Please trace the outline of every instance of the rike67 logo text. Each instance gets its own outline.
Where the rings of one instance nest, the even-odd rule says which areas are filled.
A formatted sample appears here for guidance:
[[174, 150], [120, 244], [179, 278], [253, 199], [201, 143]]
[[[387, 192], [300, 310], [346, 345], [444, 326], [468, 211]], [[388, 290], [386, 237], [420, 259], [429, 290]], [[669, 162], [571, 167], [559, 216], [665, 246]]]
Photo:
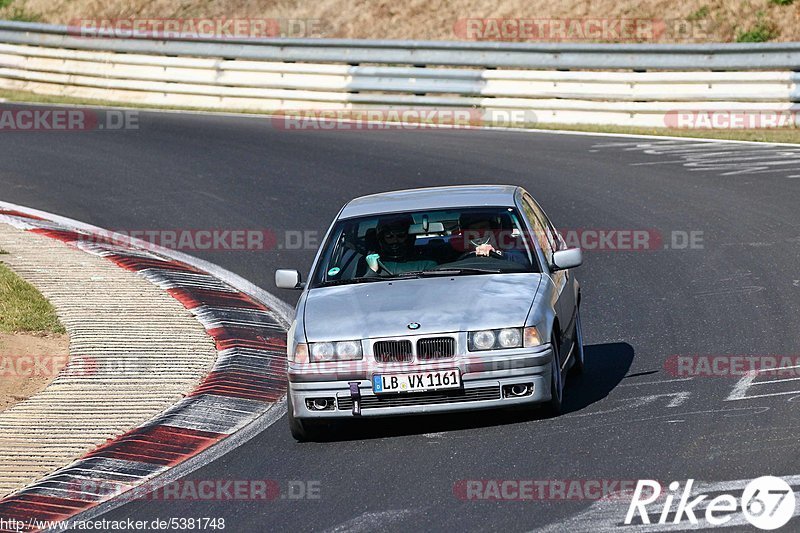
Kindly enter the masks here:
[[[638, 514], [637, 523], [646, 524], [679, 524], [687, 521], [693, 525], [697, 525], [700, 518], [704, 518], [707, 526], [719, 526], [749, 523], [759, 529], [766, 530], [774, 530], [786, 525], [795, 513], [795, 495], [790, 485], [780, 478], [765, 475], [750, 482], [745, 487], [740, 500], [732, 494], [721, 494], [710, 499], [707, 494], [693, 494], [694, 479], [689, 479], [682, 488], [680, 482], [674, 481], [669, 484], [667, 491], [662, 494], [661, 484], [653, 480], [640, 480], [637, 484], [624, 523], [628, 525], [632, 524]], [[742, 514], [746, 522], [741, 521]]]

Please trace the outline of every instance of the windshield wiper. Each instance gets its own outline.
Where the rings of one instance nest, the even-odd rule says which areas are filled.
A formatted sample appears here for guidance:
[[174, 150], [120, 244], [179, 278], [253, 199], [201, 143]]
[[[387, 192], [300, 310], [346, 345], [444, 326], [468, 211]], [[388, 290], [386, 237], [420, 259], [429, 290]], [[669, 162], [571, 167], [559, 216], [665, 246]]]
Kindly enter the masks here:
[[357, 278], [334, 280], [330, 280], [322, 282], [319, 286], [330, 286], [350, 284], [372, 282], [380, 281], [384, 281], [392, 278], [380, 277], [355, 277]]
[[383, 281], [393, 281], [405, 279], [415, 278], [419, 277], [425, 273], [420, 271], [410, 271], [391, 275], [382, 275], [358, 277], [347, 279], [333, 280], [329, 280], [321, 283], [320, 286], [327, 286], [342, 285], [354, 283], [363, 283]]
[[330, 280], [320, 283], [321, 287], [373, 282], [384, 281], [392, 281], [425, 277], [472, 274], [497, 274], [509, 271], [498, 269], [468, 268], [445, 268], [421, 271], [414, 271], [404, 272], [389, 276], [379, 276], [359, 277], [348, 279], [334, 280]]
[[505, 271], [501, 269], [471, 268], [444, 268], [440, 269], [429, 270], [419, 273], [420, 276], [431, 275], [435, 276], [438, 275], [445, 276], [450, 275], [473, 274], [497, 274]]

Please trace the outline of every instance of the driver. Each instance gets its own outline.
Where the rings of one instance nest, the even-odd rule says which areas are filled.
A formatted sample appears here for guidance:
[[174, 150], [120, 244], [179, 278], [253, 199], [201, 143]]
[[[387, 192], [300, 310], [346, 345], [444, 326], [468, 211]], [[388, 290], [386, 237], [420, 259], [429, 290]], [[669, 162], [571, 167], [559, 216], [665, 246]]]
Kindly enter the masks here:
[[369, 269], [375, 273], [380, 273], [383, 267], [390, 274], [397, 274], [406, 272], [419, 271], [435, 268], [438, 264], [434, 261], [421, 259], [416, 261], [409, 256], [413, 246], [414, 238], [408, 233], [413, 221], [412, 217], [405, 215], [400, 216], [384, 217], [379, 219], [376, 229], [376, 234], [379, 251], [379, 263], [369, 265]]
[[503, 252], [496, 247], [495, 229], [490, 219], [485, 216], [477, 215], [462, 214], [459, 220], [459, 224], [465, 238], [466, 252], [473, 252], [478, 256], [488, 256], [493, 253], [499, 256], [503, 256]]

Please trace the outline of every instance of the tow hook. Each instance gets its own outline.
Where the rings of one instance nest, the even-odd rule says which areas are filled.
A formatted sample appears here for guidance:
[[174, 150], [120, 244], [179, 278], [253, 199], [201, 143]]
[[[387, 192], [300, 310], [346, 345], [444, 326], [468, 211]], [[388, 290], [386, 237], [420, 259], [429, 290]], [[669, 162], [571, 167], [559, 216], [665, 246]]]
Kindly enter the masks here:
[[361, 406], [360, 404], [361, 400], [361, 396], [358, 382], [349, 382], [350, 395], [353, 402], [353, 415], [357, 416], [361, 416]]

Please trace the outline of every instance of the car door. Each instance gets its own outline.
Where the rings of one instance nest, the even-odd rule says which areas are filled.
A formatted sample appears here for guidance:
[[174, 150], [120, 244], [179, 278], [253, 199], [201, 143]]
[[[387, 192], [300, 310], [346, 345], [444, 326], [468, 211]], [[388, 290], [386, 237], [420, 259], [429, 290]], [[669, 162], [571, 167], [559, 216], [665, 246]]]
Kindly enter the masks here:
[[550, 280], [554, 287], [554, 299], [552, 303], [559, 320], [561, 346], [559, 346], [560, 364], [563, 365], [569, 354], [572, 338], [570, 327], [574, 308], [574, 297], [569, 289], [569, 271], [561, 270], [553, 272], [551, 268], [553, 253], [561, 248], [563, 241], [553, 227], [549, 220], [539, 206], [531, 196], [526, 193], [523, 196], [523, 208], [534, 236], [538, 243], [544, 255], [544, 273]]
[[[563, 345], [566, 349], [565, 356], [568, 355], [568, 350], [574, 346], [575, 336], [575, 321], [577, 317], [576, 284], [573, 274], [569, 269], [558, 271], [564, 275], [564, 286], [559, 301], [560, 324], [563, 329], [562, 334]], [[541, 211], [547, 225], [547, 229], [551, 236], [550, 241], [556, 244], [554, 250], [564, 250], [568, 248], [567, 244], [545, 213]]]

